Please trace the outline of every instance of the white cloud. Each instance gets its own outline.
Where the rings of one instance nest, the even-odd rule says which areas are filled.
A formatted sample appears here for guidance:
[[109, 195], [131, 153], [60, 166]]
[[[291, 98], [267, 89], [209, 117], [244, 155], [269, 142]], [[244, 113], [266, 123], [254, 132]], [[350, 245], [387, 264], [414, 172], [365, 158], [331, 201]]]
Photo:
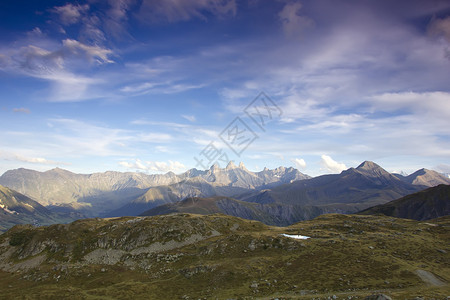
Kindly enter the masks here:
[[67, 3], [67, 4], [63, 6], [59, 6], [55, 7], [52, 9], [50, 11], [58, 15], [59, 18], [61, 22], [65, 25], [71, 25], [79, 22], [79, 21], [84, 13], [86, 13], [89, 9], [89, 5], [87, 4], [83, 5], [79, 5], [79, 4], [74, 5], [70, 3]]
[[185, 21], [189, 20], [193, 18], [198, 18], [203, 20], [207, 20], [207, 15], [210, 14], [220, 17], [234, 16], [236, 13], [236, 5], [235, 0], [192, 0], [188, 1], [182, 0], [144, 0], [140, 9], [140, 13], [139, 14], [142, 21], [162, 22], [166, 21], [170, 22]]
[[348, 168], [346, 166], [344, 163], [339, 163], [333, 160], [330, 156], [326, 155], [322, 155], [321, 158], [321, 164], [324, 169], [332, 173], [339, 173]]
[[186, 170], [186, 166], [181, 163], [182, 162], [168, 160], [168, 162], [156, 161], [144, 161], [137, 159], [133, 162], [129, 162], [125, 161], [119, 162], [119, 165], [128, 169], [140, 170], [148, 172], [150, 171], [162, 173], [170, 172], [180, 172]]
[[306, 163], [304, 159], [303, 159], [296, 158], [291, 160], [295, 165], [297, 169], [302, 170], [306, 168]]
[[193, 115], [181, 115], [183, 118], [191, 122], [195, 122], [196, 121], [196, 117]]

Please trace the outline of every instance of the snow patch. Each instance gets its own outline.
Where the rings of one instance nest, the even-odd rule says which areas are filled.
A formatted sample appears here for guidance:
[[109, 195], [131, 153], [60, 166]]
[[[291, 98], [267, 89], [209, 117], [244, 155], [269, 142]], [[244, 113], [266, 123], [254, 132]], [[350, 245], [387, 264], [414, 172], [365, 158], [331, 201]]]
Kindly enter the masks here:
[[304, 239], [308, 239], [311, 237], [300, 235], [296, 235], [282, 234], [282, 236], [288, 237], [290, 238], [304, 240]]

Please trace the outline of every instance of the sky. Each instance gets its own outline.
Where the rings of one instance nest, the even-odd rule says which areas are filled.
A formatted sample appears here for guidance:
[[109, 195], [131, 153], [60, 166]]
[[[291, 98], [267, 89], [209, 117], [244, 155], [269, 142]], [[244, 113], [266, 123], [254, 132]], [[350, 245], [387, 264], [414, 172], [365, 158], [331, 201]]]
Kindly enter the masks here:
[[292, 166], [311, 176], [338, 172], [367, 160], [374, 161], [389, 171], [410, 173], [423, 167], [450, 174], [450, 1], [426, 0], [371, 1], [329, 0], [110, 0], [44, 1], [2, 0], [0, 6], [0, 173], [21, 167], [43, 171], [58, 167], [78, 173], [90, 173], [110, 170], [152, 173], [181, 172], [191, 168], [206, 169], [216, 162], [222, 168], [231, 160], [244, 163], [249, 170], [260, 171], [265, 167]]

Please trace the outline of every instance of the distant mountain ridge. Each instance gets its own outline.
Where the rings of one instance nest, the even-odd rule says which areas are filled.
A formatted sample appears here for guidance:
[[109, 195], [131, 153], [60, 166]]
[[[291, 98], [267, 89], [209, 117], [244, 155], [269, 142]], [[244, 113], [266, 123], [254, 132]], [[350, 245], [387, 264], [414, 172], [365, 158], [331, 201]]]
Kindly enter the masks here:
[[[96, 216], [103, 214], [128, 204], [134, 205], [133, 200], [138, 203], [156, 203], [152, 206], [164, 203], [178, 201], [188, 196], [213, 196], [217, 194], [234, 195], [239, 192], [270, 187], [310, 177], [293, 168], [286, 168], [282, 167], [272, 170], [266, 169], [260, 172], [252, 172], [246, 169], [242, 162], [238, 167], [231, 161], [226, 168], [221, 169], [216, 165], [205, 171], [191, 169], [184, 173], [177, 175], [172, 172], [152, 175], [129, 172], [124, 173], [111, 171], [102, 173], [86, 174], [76, 174], [69, 171], [57, 168], [45, 172], [41, 172], [25, 169], [9, 170], [0, 177], [0, 183], [24, 194], [34, 199], [43, 205], [49, 205], [59, 210], [74, 210], [84, 208], [83, 212]], [[137, 211], [141, 208], [131, 209], [130, 213], [140, 213], [149, 208], [148, 204], [143, 210]], [[172, 192], [164, 191], [166, 186], [170, 186]]]

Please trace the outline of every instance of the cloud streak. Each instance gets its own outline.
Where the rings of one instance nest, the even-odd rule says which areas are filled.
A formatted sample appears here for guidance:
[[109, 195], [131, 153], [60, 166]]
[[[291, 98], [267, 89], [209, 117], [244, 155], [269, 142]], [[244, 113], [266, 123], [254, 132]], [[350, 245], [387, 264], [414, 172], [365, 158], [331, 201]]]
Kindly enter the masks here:
[[207, 20], [207, 15], [211, 14], [217, 17], [225, 17], [234, 16], [237, 10], [237, 6], [235, 0], [193, 0], [189, 1], [179, 0], [144, 0], [140, 9], [139, 16], [142, 21], [149, 20], [152, 22], [173, 22], [186, 21], [195, 18], [203, 20]]
[[119, 165], [128, 169], [134, 170], [138, 170], [148, 172], [156, 172], [160, 173], [173, 172], [179, 172], [184, 171], [187, 169], [185, 165], [177, 161], [173, 161], [169, 160], [168, 162], [158, 161], [143, 161], [139, 159], [135, 159], [135, 160], [131, 162], [123, 161], [119, 162]]

